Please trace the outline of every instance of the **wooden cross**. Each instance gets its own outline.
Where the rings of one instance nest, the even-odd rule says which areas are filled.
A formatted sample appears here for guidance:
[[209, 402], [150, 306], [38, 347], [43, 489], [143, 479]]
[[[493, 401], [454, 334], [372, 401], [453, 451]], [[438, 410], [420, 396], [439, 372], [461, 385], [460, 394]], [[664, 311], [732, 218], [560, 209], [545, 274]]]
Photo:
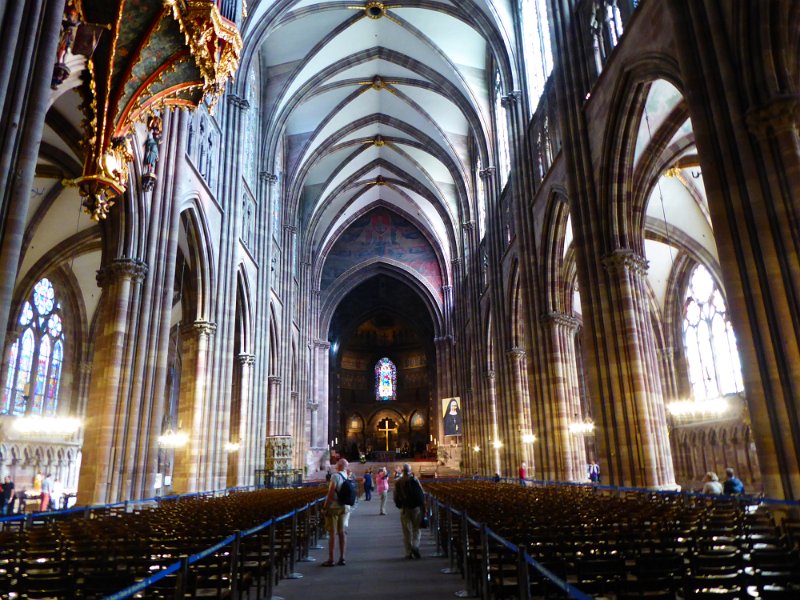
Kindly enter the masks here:
[[385, 433], [386, 439], [386, 451], [389, 452], [389, 432], [397, 432], [397, 427], [390, 428], [390, 419], [386, 419], [382, 421], [383, 425], [383, 428], [379, 427], [378, 430], [380, 432]]

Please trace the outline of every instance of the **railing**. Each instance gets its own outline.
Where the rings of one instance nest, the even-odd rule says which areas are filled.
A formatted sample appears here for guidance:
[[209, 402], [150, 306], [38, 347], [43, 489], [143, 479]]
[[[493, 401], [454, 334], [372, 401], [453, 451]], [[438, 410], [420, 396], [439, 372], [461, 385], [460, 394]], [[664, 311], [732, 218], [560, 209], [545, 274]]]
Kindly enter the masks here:
[[[271, 598], [276, 579], [294, 576], [295, 562], [314, 560], [309, 557], [310, 550], [318, 547], [324, 521], [321, 517], [320, 507], [323, 497], [303, 507], [267, 521], [246, 531], [238, 531], [211, 547], [191, 556], [187, 556], [143, 580], [114, 594], [107, 596], [105, 600], [123, 600], [154, 586], [173, 591], [175, 598], [183, 598], [190, 589], [193, 580], [190, 576], [193, 566], [201, 565], [204, 560], [212, 558], [229, 548], [229, 566], [224, 566], [225, 589], [230, 591], [230, 598], [239, 597], [239, 589], [243, 587], [246, 575], [256, 572], [255, 581], [248, 582], [255, 585], [258, 598], [264, 597]], [[267, 535], [269, 553], [260, 552], [247, 570], [241, 549], [244, 541], [252, 537], [260, 538]], [[291, 520], [287, 530], [289, 538], [285, 560], [276, 561], [277, 525], [287, 520]], [[300, 518], [304, 519], [303, 527], [304, 535], [298, 536]], [[221, 584], [224, 579], [220, 578], [217, 584]]]
[[536, 596], [548, 596], [547, 592], [557, 592], [579, 600], [589, 600], [593, 597], [558, 577], [528, 554], [524, 545], [516, 545], [495, 533], [484, 523], [480, 523], [469, 517], [466, 511], [459, 511], [428, 494], [431, 517], [431, 526], [436, 537], [437, 551], [450, 559], [450, 566], [442, 572], [461, 574], [470, 589], [456, 595], [475, 597], [487, 600], [498, 596], [492, 588], [502, 588], [506, 592], [502, 597], [515, 597], [521, 600], [531, 600], [534, 589]]

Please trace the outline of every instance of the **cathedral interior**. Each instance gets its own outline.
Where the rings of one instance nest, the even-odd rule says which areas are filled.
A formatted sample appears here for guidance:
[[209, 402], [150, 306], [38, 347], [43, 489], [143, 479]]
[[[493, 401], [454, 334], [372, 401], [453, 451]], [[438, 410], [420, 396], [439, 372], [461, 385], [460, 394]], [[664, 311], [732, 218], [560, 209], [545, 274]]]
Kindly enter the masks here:
[[0, 421], [0, 475], [31, 491], [36, 473], [52, 473], [80, 506], [251, 485], [276, 477], [319, 478], [335, 458], [426, 461], [457, 473], [514, 476], [523, 461], [532, 479], [587, 482], [587, 464], [598, 463], [604, 484], [659, 490], [699, 490], [706, 472], [734, 468], [749, 493], [800, 501], [800, 3], [790, 0], [369, 0], [28, 0], [0, 3], [0, 273], [0, 331], [4, 332]]

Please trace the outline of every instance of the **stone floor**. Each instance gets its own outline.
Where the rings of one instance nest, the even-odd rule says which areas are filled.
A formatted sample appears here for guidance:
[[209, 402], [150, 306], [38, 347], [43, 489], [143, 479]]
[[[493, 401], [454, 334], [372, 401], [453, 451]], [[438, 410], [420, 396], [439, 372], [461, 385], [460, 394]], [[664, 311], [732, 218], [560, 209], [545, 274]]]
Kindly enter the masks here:
[[320, 566], [327, 558], [327, 539], [320, 541], [325, 550], [312, 550], [311, 556], [317, 561], [296, 564], [296, 571], [304, 576], [300, 580], [281, 580], [274, 590], [274, 596], [288, 600], [310, 600], [336, 598], [346, 598], [350, 600], [430, 600], [454, 597], [455, 593], [465, 588], [465, 583], [458, 574], [443, 574], [441, 570], [450, 566], [447, 559], [434, 557], [436, 550], [435, 540], [428, 530], [423, 532], [421, 546], [422, 560], [405, 560], [400, 523], [399, 510], [394, 507], [390, 493], [387, 502], [387, 516], [379, 516], [379, 501], [375, 498], [368, 502], [361, 500], [351, 513], [348, 537], [347, 565], [325, 568]]

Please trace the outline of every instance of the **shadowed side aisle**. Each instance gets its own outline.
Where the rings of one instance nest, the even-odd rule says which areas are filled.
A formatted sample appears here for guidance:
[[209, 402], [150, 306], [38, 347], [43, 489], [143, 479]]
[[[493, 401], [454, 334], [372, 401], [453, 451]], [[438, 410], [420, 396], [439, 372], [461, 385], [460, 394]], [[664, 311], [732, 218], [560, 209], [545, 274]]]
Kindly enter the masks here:
[[399, 511], [393, 504], [390, 494], [387, 504], [387, 516], [379, 516], [379, 503], [374, 496], [371, 502], [360, 501], [351, 515], [348, 534], [347, 565], [328, 568], [319, 566], [327, 557], [327, 538], [320, 542], [326, 549], [311, 551], [316, 562], [296, 563], [296, 571], [304, 575], [300, 580], [281, 580], [274, 590], [275, 596], [291, 600], [314, 600], [331, 596], [345, 596], [351, 600], [390, 600], [395, 599], [434, 600], [451, 597], [466, 585], [458, 574], [452, 575], [442, 574], [441, 570], [449, 565], [447, 558], [434, 558], [436, 550], [435, 539], [428, 530], [423, 531], [420, 547], [422, 560], [405, 560]]

